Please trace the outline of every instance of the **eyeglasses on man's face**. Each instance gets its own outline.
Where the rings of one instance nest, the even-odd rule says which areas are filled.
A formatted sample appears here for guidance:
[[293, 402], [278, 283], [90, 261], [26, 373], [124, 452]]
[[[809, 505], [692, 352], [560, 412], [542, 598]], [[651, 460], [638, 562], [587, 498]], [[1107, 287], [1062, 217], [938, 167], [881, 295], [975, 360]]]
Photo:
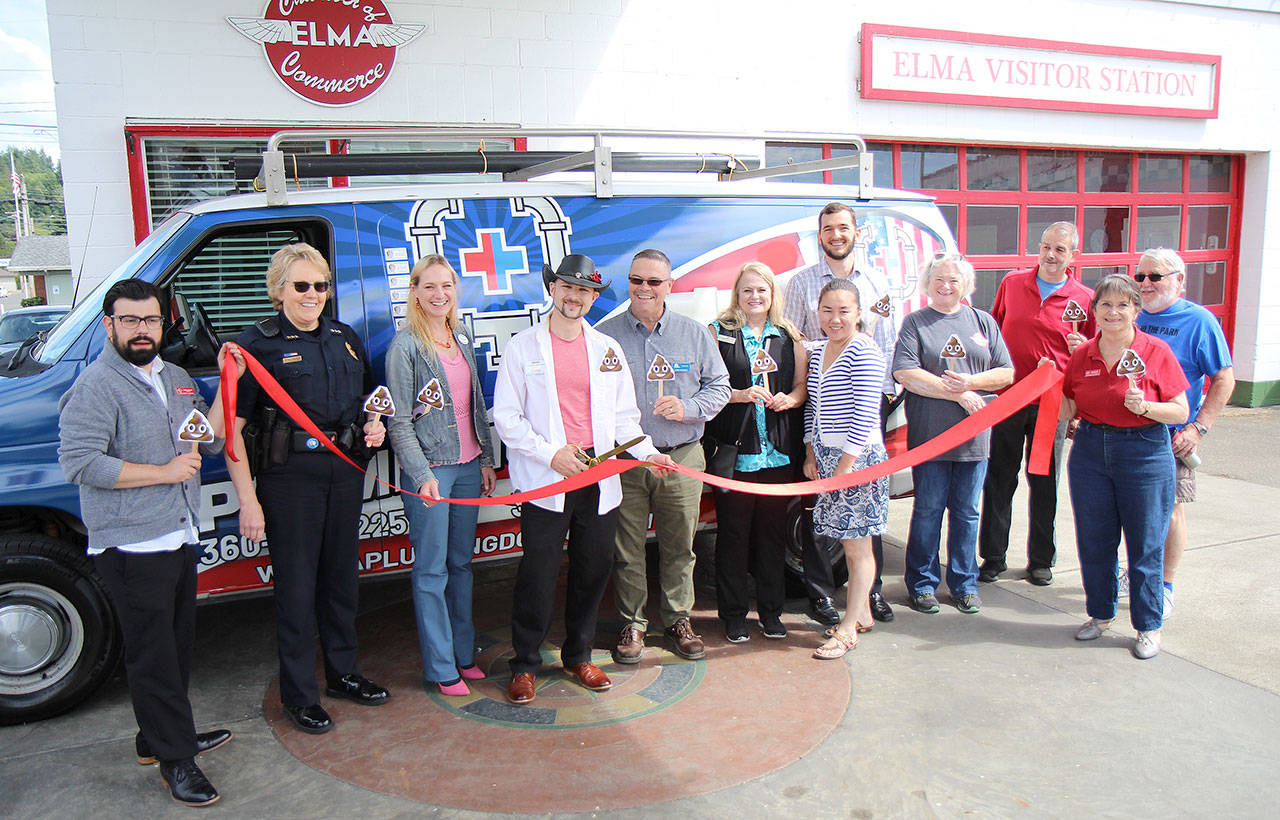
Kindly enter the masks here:
[[148, 330], [158, 330], [162, 328], [164, 320], [162, 315], [154, 315], [145, 317], [141, 317], [133, 315], [114, 315], [112, 318], [117, 324], [127, 330], [133, 330], [139, 327], [139, 325], [145, 325]]
[[321, 294], [326, 293], [329, 289], [330, 282], [326, 281], [309, 282], [305, 281], [295, 281], [290, 283], [295, 291], [300, 294], [306, 293], [312, 289]]
[[651, 288], [656, 288], [671, 280], [669, 279], [644, 278], [636, 276], [628, 276], [628, 281], [631, 285], [639, 287], [645, 284]]
[[1172, 273], [1146, 273], [1140, 272], [1133, 275], [1134, 280], [1140, 283], [1145, 281], [1149, 278], [1152, 283], [1159, 283], [1164, 277], [1175, 275]]

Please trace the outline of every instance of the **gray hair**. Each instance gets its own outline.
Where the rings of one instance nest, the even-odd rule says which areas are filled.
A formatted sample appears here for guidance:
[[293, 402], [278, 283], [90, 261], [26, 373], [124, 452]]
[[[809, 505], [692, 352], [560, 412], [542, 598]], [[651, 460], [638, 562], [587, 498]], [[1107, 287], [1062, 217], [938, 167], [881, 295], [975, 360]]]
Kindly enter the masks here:
[[962, 281], [962, 298], [971, 295], [976, 287], [976, 274], [973, 265], [961, 254], [957, 252], [936, 254], [932, 259], [925, 263], [921, 276], [921, 287], [927, 291], [930, 282], [934, 275], [940, 268], [949, 265], [955, 268]]
[[1070, 222], [1060, 221], [1051, 224], [1046, 228], [1042, 234], [1042, 242], [1044, 237], [1051, 233], [1062, 233], [1067, 235], [1070, 241], [1071, 250], [1075, 251], [1079, 246], [1079, 233], [1076, 225]]
[[1182, 274], [1183, 278], [1180, 286], [1179, 293], [1185, 292], [1186, 287], [1186, 273], [1184, 260], [1174, 251], [1168, 248], [1159, 247], [1146, 250], [1142, 254], [1140, 260], [1150, 260], [1155, 268], [1155, 272], [1168, 275], [1177, 274]]
[[1137, 283], [1129, 276], [1121, 274], [1109, 274], [1102, 279], [1096, 287], [1094, 296], [1090, 303], [1090, 312], [1096, 316], [1098, 303], [1103, 298], [1117, 294], [1125, 298], [1129, 303], [1138, 308], [1142, 305], [1141, 296]]

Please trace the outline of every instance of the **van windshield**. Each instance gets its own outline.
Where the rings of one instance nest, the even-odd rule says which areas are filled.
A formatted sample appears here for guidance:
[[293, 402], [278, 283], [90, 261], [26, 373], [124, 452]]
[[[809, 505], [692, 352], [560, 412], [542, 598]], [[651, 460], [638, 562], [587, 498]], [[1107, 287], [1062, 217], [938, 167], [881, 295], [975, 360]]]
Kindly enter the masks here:
[[90, 323], [97, 319], [101, 313], [102, 299], [107, 289], [116, 282], [134, 275], [178, 230], [191, 216], [186, 212], [178, 212], [167, 219], [139, 244], [133, 253], [106, 279], [101, 282], [88, 294], [81, 298], [71, 312], [54, 329], [44, 343], [32, 352], [32, 358], [43, 363], [50, 364], [60, 359]]

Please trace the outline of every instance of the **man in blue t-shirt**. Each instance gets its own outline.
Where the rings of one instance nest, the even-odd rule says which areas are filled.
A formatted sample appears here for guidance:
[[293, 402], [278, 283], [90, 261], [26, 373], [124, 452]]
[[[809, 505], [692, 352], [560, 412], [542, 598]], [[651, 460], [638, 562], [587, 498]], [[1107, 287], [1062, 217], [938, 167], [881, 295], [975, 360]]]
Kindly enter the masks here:
[[[1178, 359], [1190, 384], [1186, 394], [1190, 410], [1188, 423], [1180, 428], [1171, 425], [1173, 451], [1178, 458], [1176, 500], [1165, 545], [1164, 568], [1164, 618], [1169, 618], [1173, 608], [1173, 582], [1186, 542], [1185, 504], [1195, 500], [1195, 471], [1184, 462], [1194, 456], [1193, 463], [1198, 463], [1197, 447], [1225, 406], [1234, 389], [1235, 382], [1231, 355], [1219, 322], [1207, 309], [1184, 298], [1186, 274], [1183, 260], [1172, 250], [1156, 248], [1145, 251], [1140, 260], [1135, 278], [1139, 284], [1143, 306], [1137, 322], [1141, 329], [1167, 342]], [[1208, 393], [1204, 394], [1204, 379], [1209, 378]]]

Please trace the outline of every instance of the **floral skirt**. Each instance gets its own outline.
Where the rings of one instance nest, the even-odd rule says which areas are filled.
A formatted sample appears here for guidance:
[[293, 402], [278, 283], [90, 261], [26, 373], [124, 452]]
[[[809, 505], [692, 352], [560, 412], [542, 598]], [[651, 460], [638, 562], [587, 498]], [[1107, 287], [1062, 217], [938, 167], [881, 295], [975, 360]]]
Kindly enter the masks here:
[[[871, 482], [845, 489], [819, 494], [813, 516], [815, 533], [839, 539], [850, 539], [882, 534], [887, 529], [889, 477], [882, 477]], [[820, 477], [825, 478], [831, 477], [842, 454], [840, 449], [827, 447], [816, 441], [813, 446]], [[853, 468], [855, 472], [887, 460], [887, 453], [882, 445], [878, 444], [863, 449]]]

